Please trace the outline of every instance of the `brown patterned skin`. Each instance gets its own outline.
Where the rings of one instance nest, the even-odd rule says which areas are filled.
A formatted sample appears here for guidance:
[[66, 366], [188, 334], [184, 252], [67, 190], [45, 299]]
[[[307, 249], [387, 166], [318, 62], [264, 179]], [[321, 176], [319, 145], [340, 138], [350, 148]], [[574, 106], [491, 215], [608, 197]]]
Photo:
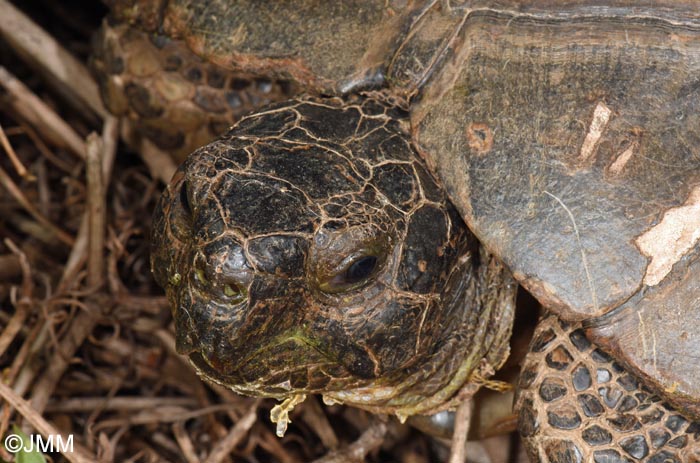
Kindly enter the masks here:
[[538, 324], [520, 376], [516, 406], [520, 411], [519, 430], [534, 461], [561, 463], [593, 462], [598, 463], [680, 463], [700, 461], [700, 422], [690, 420], [665, 403], [609, 356], [590, 342], [579, 324], [566, 324], [554, 316], [549, 314]]
[[186, 48], [182, 42], [157, 33], [147, 33], [124, 24], [111, 24], [106, 19], [95, 40], [91, 66], [99, 81], [103, 99], [111, 113], [124, 117], [136, 130], [138, 135], [145, 137], [170, 154], [179, 162], [197, 148], [208, 143], [225, 131], [242, 116], [271, 102], [285, 100], [297, 92], [295, 85], [289, 82], [243, 73], [234, 74], [199, 57]]
[[445, 408], [473, 378], [485, 378], [501, 365], [507, 355], [516, 286], [505, 269], [496, 260], [482, 252], [415, 151], [401, 126], [406, 114], [371, 97], [348, 101], [342, 99], [293, 101], [246, 118], [217, 141], [191, 154], [163, 195], [155, 215], [152, 259], [156, 280], [165, 287], [174, 311], [179, 352], [187, 354], [200, 373], [243, 394], [284, 398], [299, 393], [323, 393], [327, 399], [403, 416]]

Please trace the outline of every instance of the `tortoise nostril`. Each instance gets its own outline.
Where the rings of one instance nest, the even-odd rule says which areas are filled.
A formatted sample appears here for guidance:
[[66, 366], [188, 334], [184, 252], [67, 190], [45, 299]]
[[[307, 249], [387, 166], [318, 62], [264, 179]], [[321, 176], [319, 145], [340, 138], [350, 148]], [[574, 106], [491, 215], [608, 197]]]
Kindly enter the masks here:
[[225, 284], [224, 287], [224, 294], [229, 297], [232, 297], [237, 295], [240, 293], [240, 289], [235, 285]]
[[215, 295], [229, 303], [237, 303], [241, 302], [247, 298], [247, 290], [245, 278], [238, 278], [234, 275], [228, 274], [224, 272], [216, 271], [209, 267], [204, 263], [200, 261], [195, 264], [194, 275], [194, 279], [198, 287], [210, 294]]
[[230, 303], [240, 303], [247, 299], [247, 290], [242, 282], [232, 280], [231, 278], [226, 278], [226, 281], [223, 281], [222, 284], [216, 286], [220, 295], [225, 300]]
[[206, 275], [206, 272], [204, 268], [198, 266], [195, 270], [195, 279], [200, 285], [207, 286], [209, 285], [209, 281]]

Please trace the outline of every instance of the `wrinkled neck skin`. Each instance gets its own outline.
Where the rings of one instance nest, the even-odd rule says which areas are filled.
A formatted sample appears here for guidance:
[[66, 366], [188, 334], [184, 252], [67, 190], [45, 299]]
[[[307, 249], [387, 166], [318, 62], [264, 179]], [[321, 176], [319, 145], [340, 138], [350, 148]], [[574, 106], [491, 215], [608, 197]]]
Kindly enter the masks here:
[[412, 145], [406, 130], [406, 113], [380, 99], [359, 97], [350, 99], [313, 99], [292, 101], [245, 118], [226, 135], [194, 153], [181, 168], [162, 197], [154, 217], [152, 265], [156, 279], [165, 289], [174, 314], [178, 352], [187, 355], [201, 376], [246, 395], [295, 400], [307, 393], [322, 394], [327, 401], [349, 404], [378, 413], [395, 414], [401, 418], [451, 408], [471, 389], [501, 366], [507, 356], [516, 286], [507, 270], [479, 246]]
[[323, 393], [324, 401], [345, 403], [377, 413], [395, 414], [402, 422], [409, 416], [420, 414], [432, 414], [442, 410], [454, 408], [464, 398], [460, 392], [472, 385], [481, 383], [502, 366], [509, 354], [509, 342], [513, 324], [517, 284], [508, 271], [498, 260], [479, 247], [481, 263], [475, 268], [470, 254], [463, 255], [451, 275], [438, 303], [444, 305], [446, 323], [437, 338], [443, 341], [431, 355], [423, 360], [415, 371], [400, 373], [404, 379], [390, 386], [382, 386], [382, 382], [348, 390]]

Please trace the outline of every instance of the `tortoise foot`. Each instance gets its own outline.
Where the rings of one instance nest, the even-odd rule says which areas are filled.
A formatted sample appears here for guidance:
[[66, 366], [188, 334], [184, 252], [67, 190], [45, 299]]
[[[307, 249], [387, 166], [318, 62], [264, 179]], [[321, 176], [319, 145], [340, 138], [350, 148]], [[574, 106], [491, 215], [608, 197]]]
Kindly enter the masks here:
[[593, 462], [598, 463], [635, 462], [700, 462], [700, 423], [690, 420], [664, 402], [586, 338], [579, 324], [567, 324], [550, 315], [544, 318], [538, 325], [522, 370], [516, 404], [520, 414], [518, 426], [532, 462]]

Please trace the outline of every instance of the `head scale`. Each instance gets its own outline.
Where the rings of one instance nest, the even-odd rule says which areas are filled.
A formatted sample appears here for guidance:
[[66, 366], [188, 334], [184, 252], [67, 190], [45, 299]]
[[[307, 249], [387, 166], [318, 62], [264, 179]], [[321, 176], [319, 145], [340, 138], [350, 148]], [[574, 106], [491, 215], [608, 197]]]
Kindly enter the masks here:
[[242, 393], [282, 398], [300, 392], [318, 393], [378, 411], [410, 412], [421, 409], [420, 403], [448, 388], [458, 389], [465, 380], [454, 377], [478, 367], [472, 359], [465, 371], [465, 336], [477, 328], [481, 309], [473, 276], [476, 261], [474, 240], [412, 147], [400, 124], [403, 112], [370, 98], [347, 103], [336, 100], [290, 102], [246, 118], [220, 139], [192, 154], [175, 176], [156, 210], [152, 262], [157, 281], [166, 288], [176, 322], [178, 351], [188, 355], [201, 374]]

